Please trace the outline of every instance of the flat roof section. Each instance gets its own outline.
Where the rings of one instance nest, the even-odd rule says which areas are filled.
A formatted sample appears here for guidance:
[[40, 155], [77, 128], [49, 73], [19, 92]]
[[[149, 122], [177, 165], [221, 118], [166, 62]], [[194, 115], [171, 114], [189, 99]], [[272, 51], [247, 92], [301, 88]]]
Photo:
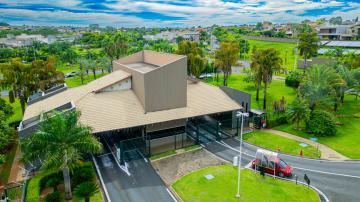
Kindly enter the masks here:
[[130, 63], [126, 64], [126, 66], [137, 71], [138, 71], [142, 73], [146, 73], [151, 71], [159, 67], [159, 66], [151, 64], [144, 62], [136, 62], [134, 63]]

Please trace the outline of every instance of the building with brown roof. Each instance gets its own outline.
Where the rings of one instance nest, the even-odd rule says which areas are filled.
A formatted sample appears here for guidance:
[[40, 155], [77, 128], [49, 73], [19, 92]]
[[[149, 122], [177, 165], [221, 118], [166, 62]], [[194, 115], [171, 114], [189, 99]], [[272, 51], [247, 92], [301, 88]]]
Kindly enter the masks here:
[[[113, 72], [109, 74], [80, 87], [65, 89], [43, 99], [38, 99], [27, 107], [22, 122], [19, 127], [20, 138], [25, 138], [35, 131], [42, 120], [42, 115], [53, 110], [67, 111], [75, 109], [81, 111], [80, 122], [93, 128], [93, 134], [101, 136], [111, 137], [113, 142], [120, 142], [138, 138], [139, 142], [149, 150], [148, 154], [154, 149], [152, 153], [156, 153], [166, 149], [168, 144], [175, 145], [176, 148], [184, 147], [186, 143], [197, 141], [199, 136], [194, 135], [198, 123], [212, 124], [216, 123], [212, 128], [219, 130], [220, 120], [229, 119], [228, 125], [234, 127], [234, 116], [235, 112], [242, 109], [243, 102], [233, 100], [226, 92], [219, 88], [187, 77], [187, 60], [186, 56], [146, 51], [141, 51], [113, 62]], [[250, 103], [246, 103], [246, 111], [250, 109]], [[178, 140], [181, 140], [181, 144], [177, 145]], [[188, 131], [192, 128], [192, 132]]]

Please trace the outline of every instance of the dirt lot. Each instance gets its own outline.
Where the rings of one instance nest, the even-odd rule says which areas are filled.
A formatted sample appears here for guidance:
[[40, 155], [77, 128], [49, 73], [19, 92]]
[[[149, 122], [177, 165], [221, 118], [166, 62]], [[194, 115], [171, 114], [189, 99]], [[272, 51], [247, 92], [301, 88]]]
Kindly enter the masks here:
[[167, 186], [168, 186], [175, 182], [179, 178], [184, 175], [192, 171], [200, 169], [206, 167], [216, 165], [221, 165], [227, 163], [214, 155], [203, 149], [199, 149], [194, 151], [181, 154], [152, 162], [152, 164], [155, 169], [159, 174], [164, 181]]

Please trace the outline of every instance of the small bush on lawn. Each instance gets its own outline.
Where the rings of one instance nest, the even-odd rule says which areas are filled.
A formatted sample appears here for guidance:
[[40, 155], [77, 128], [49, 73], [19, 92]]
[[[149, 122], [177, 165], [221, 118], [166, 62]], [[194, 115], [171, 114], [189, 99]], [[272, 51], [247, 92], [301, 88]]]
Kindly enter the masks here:
[[268, 120], [267, 122], [267, 126], [265, 127], [269, 128], [272, 128], [280, 125], [288, 123], [287, 122], [287, 117], [285, 116], [281, 116], [279, 117], [275, 118], [277, 119]]
[[60, 192], [56, 191], [55, 192], [49, 193], [45, 198], [45, 202], [63, 202], [64, 200]]
[[326, 111], [320, 110], [315, 110], [311, 113], [309, 122], [307, 124], [307, 130], [310, 132], [320, 136], [331, 136], [335, 135], [337, 131], [336, 126], [336, 121], [334, 115]]
[[298, 88], [298, 87], [300, 83], [302, 78], [302, 74], [300, 72], [294, 71], [290, 71], [290, 74], [286, 77], [285, 82], [286, 86], [292, 87], [294, 88]]
[[59, 184], [63, 183], [63, 177], [62, 172], [55, 172], [57, 173], [52, 173], [43, 177], [43, 179], [42, 177], [39, 184], [40, 186], [40, 193], [43, 189], [44, 191], [44, 188], [48, 187], [47, 185], [53, 184], [49, 181], [60, 181]]
[[95, 180], [96, 176], [91, 164], [89, 165], [85, 165], [76, 169], [74, 169], [74, 172], [72, 176], [71, 182], [72, 184], [72, 188], [73, 188], [80, 184], [84, 182], [90, 182]]

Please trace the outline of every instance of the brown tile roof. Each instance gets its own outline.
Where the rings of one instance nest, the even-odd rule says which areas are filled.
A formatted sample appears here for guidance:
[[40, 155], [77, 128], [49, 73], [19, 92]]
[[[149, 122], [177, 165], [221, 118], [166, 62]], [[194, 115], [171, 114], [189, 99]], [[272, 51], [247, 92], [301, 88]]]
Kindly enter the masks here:
[[32, 105], [27, 108], [24, 116], [24, 120], [40, 114], [41, 112], [50, 110], [60, 105], [70, 101], [74, 101], [76, 106], [81, 112], [80, 122], [92, 127], [94, 133], [117, 129], [126, 128], [173, 120], [204, 115], [241, 109], [241, 106], [234, 101], [229, 97], [219, 88], [200, 82], [188, 82], [187, 89], [187, 107], [145, 113], [143, 107], [137, 97], [132, 90], [109, 92], [94, 93], [95, 90], [99, 88], [128, 77], [130, 75], [122, 71], [116, 71], [84, 86], [70, 89]]

